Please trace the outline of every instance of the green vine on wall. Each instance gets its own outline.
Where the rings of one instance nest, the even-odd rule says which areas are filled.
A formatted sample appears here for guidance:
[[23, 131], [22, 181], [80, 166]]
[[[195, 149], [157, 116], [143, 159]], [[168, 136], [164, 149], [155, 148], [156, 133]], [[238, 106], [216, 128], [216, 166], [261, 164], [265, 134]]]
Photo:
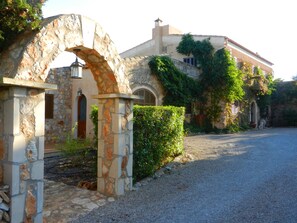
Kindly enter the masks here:
[[165, 96], [163, 100], [163, 104], [166, 105], [181, 106], [186, 107], [190, 106], [192, 101], [196, 100], [199, 90], [199, 86], [194, 79], [189, 77], [185, 74], [178, 70], [170, 58], [166, 56], [153, 56], [149, 62], [149, 66], [152, 72], [152, 74], [156, 75], [161, 83], [165, 90]]
[[264, 75], [263, 71], [258, 67], [254, 67], [254, 69], [252, 64], [246, 62], [242, 62], [239, 69], [240, 69], [243, 74], [245, 84], [245, 88], [246, 96], [244, 99], [242, 104], [246, 104], [245, 105], [247, 108], [251, 102], [251, 99], [256, 99], [258, 105], [260, 109], [260, 116], [263, 117], [267, 117], [267, 115], [266, 110], [267, 106], [271, 105], [271, 97], [272, 93], [276, 90], [276, 81], [273, 80], [273, 75], [270, 73]]
[[191, 34], [185, 34], [177, 48], [178, 52], [185, 55], [193, 55], [200, 66], [202, 72], [199, 78], [199, 85], [202, 89], [201, 94], [198, 99], [204, 107], [203, 109], [209, 120], [213, 123], [218, 120], [222, 112], [222, 107], [220, 103], [230, 104], [236, 101], [241, 101], [245, 93], [243, 87], [244, 85], [242, 72], [237, 68], [236, 64], [229, 51], [225, 49], [215, 50], [208, 39], [201, 41], [195, 41]]

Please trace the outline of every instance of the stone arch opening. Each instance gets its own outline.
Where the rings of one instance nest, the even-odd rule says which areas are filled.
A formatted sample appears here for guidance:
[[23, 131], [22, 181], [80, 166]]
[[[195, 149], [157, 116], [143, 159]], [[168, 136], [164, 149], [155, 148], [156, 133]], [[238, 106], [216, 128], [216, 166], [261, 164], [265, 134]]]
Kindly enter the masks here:
[[133, 90], [133, 94], [134, 94], [142, 98], [142, 99], [135, 100], [135, 104], [142, 105], [149, 105], [153, 106], [157, 105], [157, 98], [155, 93], [148, 88], [146, 87], [139, 87]]
[[[75, 49], [80, 49], [77, 56], [84, 60], [91, 70], [98, 89], [98, 125], [98, 191], [108, 195], [119, 195], [132, 188], [132, 160], [133, 146], [132, 137], [133, 131], [132, 118], [133, 98], [122, 62], [109, 36], [103, 30], [100, 25], [88, 18], [78, 15], [62, 15], [46, 19], [43, 23], [40, 31], [33, 33], [25, 33], [5, 52], [1, 55], [0, 62], [0, 143], [1, 155], [0, 168], [3, 175], [3, 182], [10, 185], [11, 205], [11, 222], [21, 222], [31, 220], [35, 222], [42, 222], [43, 186], [44, 127], [45, 99], [45, 89], [56, 89], [56, 86], [44, 82], [50, 69], [49, 64], [63, 51], [71, 52]], [[28, 205], [33, 208], [28, 211]]]

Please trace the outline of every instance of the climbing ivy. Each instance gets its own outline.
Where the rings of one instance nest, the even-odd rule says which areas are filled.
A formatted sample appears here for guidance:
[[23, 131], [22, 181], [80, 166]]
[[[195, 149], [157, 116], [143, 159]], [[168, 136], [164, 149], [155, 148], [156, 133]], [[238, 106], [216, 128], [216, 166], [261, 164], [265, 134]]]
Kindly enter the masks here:
[[260, 115], [261, 117], [265, 117], [267, 116], [266, 111], [267, 106], [271, 104], [271, 97], [272, 93], [276, 90], [276, 82], [277, 81], [273, 80], [273, 75], [269, 73], [265, 75], [264, 74], [262, 70], [258, 67], [254, 67], [254, 69], [252, 64], [246, 62], [242, 62], [240, 66], [240, 70], [242, 71], [244, 80], [245, 80], [245, 88], [246, 96], [243, 101], [242, 105], [248, 107], [250, 103], [250, 99], [257, 99], [257, 103], [260, 109]]
[[1, 0], [0, 3], [0, 52], [6, 49], [15, 39], [18, 34], [27, 30], [34, 30], [39, 29], [42, 18], [42, 4], [46, 1], [44, 0]]
[[149, 66], [153, 74], [157, 76], [163, 86], [165, 90], [165, 96], [163, 100], [163, 105], [168, 105], [188, 107], [197, 97], [199, 91], [199, 87], [197, 83], [194, 79], [189, 77], [185, 74], [178, 70], [170, 58], [166, 56], [153, 56], [149, 62]]
[[201, 41], [195, 41], [190, 33], [183, 36], [181, 41], [177, 48], [178, 52], [185, 55], [193, 55], [200, 67], [202, 72], [198, 81], [201, 88], [201, 94], [198, 100], [202, 101], [201, 105], [205, 105], [202, 109], [206, 111], [207, 118], [213, 123], [217, 121], [222, 112], [221, 102], [229, 104], [242, 99], [245, 93], [243, 88], [244, 84], [242, 79], [243, 75], [241, 71], [237, 68], [236, 64], [229, 51], [225, 49], [215, 50], [208, 39]]

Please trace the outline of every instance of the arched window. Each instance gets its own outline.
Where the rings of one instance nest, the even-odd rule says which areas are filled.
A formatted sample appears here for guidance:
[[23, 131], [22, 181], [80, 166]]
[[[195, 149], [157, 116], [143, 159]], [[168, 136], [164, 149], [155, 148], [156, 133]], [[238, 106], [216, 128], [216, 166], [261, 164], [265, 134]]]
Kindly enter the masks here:
[[147, 105], [152, 106], [156, 105], [156, 99], [154, 95], [155, 94], [152, 94], [149, 90], [145, 89], [141, 88], [143, 89], [139, 89], [137, 90], [132, 94], [139, 96], [140, 96], [144, 99], [142, 100], [143, 99], [138, 99], [134, 101], [134, 104], [141, 105]]

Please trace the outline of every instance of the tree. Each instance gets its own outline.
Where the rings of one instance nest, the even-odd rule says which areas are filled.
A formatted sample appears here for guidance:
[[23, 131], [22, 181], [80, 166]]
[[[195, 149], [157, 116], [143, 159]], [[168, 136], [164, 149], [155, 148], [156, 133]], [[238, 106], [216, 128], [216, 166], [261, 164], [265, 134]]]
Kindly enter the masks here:
[[27, 30], [35, 30], [39, 28], [42, 20], [42, 4], [46, 1], [44, 0], [1, 0], [0, 5], [0, 53], [9, 47], [9, 45], [16, 39], [17, 35]]

